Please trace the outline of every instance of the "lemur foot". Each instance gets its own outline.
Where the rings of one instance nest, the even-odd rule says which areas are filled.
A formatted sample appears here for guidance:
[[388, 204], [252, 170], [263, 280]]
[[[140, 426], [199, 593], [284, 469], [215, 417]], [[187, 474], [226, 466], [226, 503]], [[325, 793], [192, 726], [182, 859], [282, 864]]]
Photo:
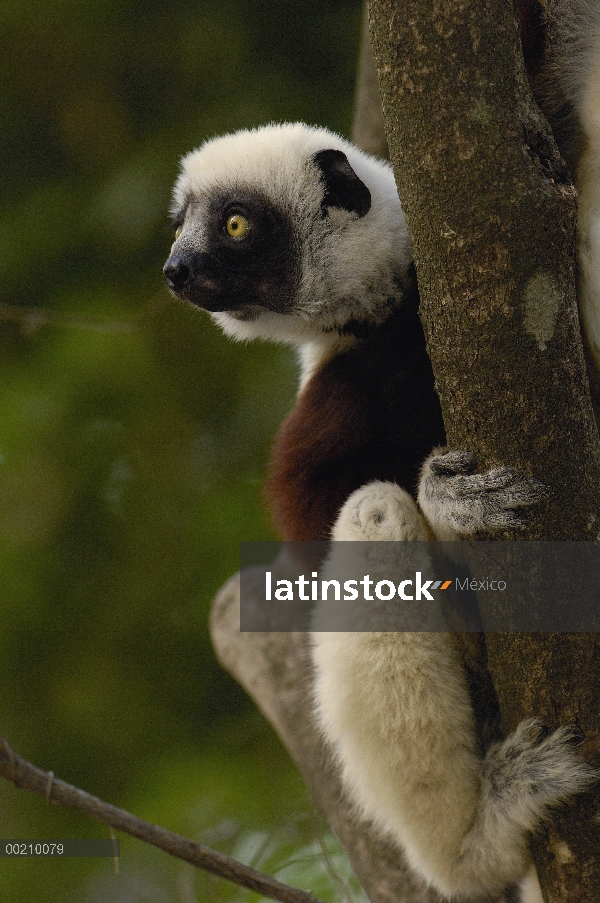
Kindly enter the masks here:
[[528, 892], [521, 897], [529, 903], [542, 901], [533, 867], [526, 876], [529, 863], [528, 836], [538, 828], [551, 809], [565, 803], [578, 794], [589, 789], [598, 779], [598, 772], [579, 757], [575, 749], [582, 741], [583, 733], [577, 726], [567, 725], [550, 734], [544, 724], [536, 719], [528, 719], [521, 722], [513, 734], [488, 750], [483, 763], [481, 791], [475, 823], [465, 837], [453, 879], [449, 884], [450, 891], [455, 892], [477, 887], [491, 891], [508, 886], [521, 874], [525, 879], [522, 890]]
[[536, 719], [528, 719], [521, 722], [515, 732], [504, 741], [491, 747], [486, 756], [483, 769], [484, 793], [490, 801], [497, 800], [499, 816], [519, 825], [526, 831], [534, 830], [550, 808], [557, 806], [589, 788], [595, 783], [598, 777], [596, 770], [582, 761], [574, 750], [584, 741], [584, 734], [577, 725], [566, 725], [551, 733], [543, 723]]
[[544, 485], [537, 480], [528, 478], [516, 468], [507, 466], [495, 468], [483, 473], [475, 473], [477, 459], [467, 451], [452, 451], [441, 454], [437, 449], [426, 460], [422, 469], [419, 487], [419, 503], [427, 519], [441, 538], [452, 538], [457, 535], [467, 535], [480, 530], [498, 530], [522, 527], [524, 523], [524, 509], [540, 502], [547, 494]]
[[428, 540], [429, 535], [422, 517], [414, 501], [409, 494], [395, 483], [374, 481], [353, 492], [345, 503], [341, 510], [332, 533], [332, 540], [385, 541]]

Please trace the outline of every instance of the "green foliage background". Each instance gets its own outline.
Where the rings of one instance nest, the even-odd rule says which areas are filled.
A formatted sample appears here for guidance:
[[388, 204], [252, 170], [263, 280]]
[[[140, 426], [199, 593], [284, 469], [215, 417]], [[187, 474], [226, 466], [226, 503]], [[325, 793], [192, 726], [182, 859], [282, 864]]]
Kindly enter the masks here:
[[[270, 346], [232, 346], [203, 315], [169, 298], [160, 273], [171, 242], [166, 211], [179, 157], [212, 135], [274, 120], [303, 120], [348, 132], [361, 16], [359, 0], [192, 0], [45, 0], [2, 0], [0, 7], [0, 176], [0, 730], [20, 754], [76, 785], [158, 823], [253, 862], [330, 899], [346, 899], [334, 877], [338, 853], [313, 816], [303, 788], [278, 741], [236, 685], [216, 666], [206, 630], [210, 600], [221, 583], [237, 569], [239, 540], [272, 538], [260, 490], [270, 439], [295, 394], [295, 364], [290, 352]], [[251, 897], [127, 839], [122, 839], [122, 875], [115, 877], [109, 860], [0, 861], [0, 900], [22, 903], [102, 903], [247, 899]], [[0, 837], [107, 836], [103, 828], [0, 782]]]

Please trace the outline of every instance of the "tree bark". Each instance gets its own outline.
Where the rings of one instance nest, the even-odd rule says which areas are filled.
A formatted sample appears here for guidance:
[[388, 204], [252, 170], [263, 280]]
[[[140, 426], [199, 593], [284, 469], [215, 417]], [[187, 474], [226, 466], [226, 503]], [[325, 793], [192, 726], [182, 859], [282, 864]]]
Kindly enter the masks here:
[[[421, 311], [451, 447], [475, 451], [483, 467], [500, 462], [514, 464], [543, 480], [551, 494], [524, 536], [531, 539], [597, 539], [598, 533], [600, 466], [598, 439], [588, 390], [575, 301], [574, 258], [576, 199], [549, 128], [531, 96], [524, 71], [517, 25], [511, 0], [461, 0], [460, 4], [433, 0], [371, 0], [371, 33], [380, 82], [388, 143], [412, 239], [421, 296]], [[600, 686], [600, 646], [597, 635], [495, 635], [487, 637], [488, 658], [506, 730], [512, 730], [524, 716], [537, 715], [553, 725], [577, 721], [587, 734], [584, 754], [597, 760], [600, 743], [597, 708]], [[536, 861], [548, 903], [600, 900], [600, 870], [597, 826], [589, 819], [594, 810], [589, 799], [561, 813], [545, 837], [534, 844]]]
[[354, 114], [350, 140], [366, 152], [389, 160], [389, 151], [384, 126], [377, 71], [370, 41], [369, 28], [369, 12], [367, 0], [363, 0], [363, 13], [355, 95]]

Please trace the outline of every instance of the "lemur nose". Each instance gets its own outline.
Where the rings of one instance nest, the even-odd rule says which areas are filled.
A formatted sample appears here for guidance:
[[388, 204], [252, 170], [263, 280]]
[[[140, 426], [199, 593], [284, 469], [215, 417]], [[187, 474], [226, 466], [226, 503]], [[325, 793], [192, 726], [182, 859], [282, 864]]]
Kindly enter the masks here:
[[182, 256], [172, 256], [167, 261], [163, 270], [168, 287], [175, 291], [181, 290], [189, 279], [191, 274], [191, 268]]

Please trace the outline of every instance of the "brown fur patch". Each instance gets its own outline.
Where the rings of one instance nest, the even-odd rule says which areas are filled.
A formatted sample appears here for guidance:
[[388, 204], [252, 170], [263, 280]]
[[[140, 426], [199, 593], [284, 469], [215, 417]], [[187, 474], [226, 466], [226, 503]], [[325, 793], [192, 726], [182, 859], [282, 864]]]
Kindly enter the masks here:
[[414, 294], [380, 326], [371, 328], [358, 345], [330, 359], [313, 377], [302, 392], [275, 440], [266, 491], [276, 527], [284, 539], [290, 541], [327, 540], [341, 506], [354, 490], [372, 480], [393, 480], [411, 492], [415, 491], [421, 464], [432, 448], [446, 442], [440, 408], [433, 384], [433, 376], [417, 311], [418, 297]]

